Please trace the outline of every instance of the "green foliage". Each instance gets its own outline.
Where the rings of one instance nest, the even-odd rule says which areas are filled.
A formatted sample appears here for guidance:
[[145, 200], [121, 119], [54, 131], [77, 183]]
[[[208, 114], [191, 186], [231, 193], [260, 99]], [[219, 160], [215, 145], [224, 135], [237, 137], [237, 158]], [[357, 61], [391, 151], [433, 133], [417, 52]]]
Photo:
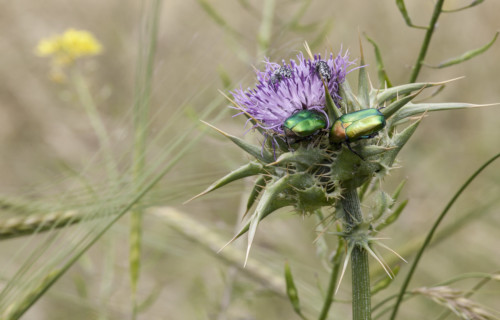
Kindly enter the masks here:
[[406, 7], [404, 0], [396, 0], [396, 4], [406, 23], [409, 27], [421, 29], [427, 29], [426, 27], [414, 25], [412, 22], [407, 10]]
[[373, 45], [377, 64], [378, 78], [379, 78], [380, 88], [389, 88], [393, 86], [392, 83], [389, 78], [386, 70], [384, 64], [381, 52], [376, 42], [365, 34], [364, 33], [365, 38]]
[[203, 121], [203, 122], [225, 136], [244, 151], [259, 160], [267, 163], [272, 161], [273, 157], [269, 151], [263, 150], [257, 146], [251, 144], [239, 138], [226, 133], [222, 131]]
[[485, 45], [479, 48], [472, 50], [468, 51], [457, 57], [452, 58], [447, 60], [440, 63], [436, 66], [427, 65], [426, 63], [426, 66], [439, 69], [455, 65], [464, 62], [473, 58], [487, 51], [495, 42], [500, 32], [496, 32], [495, 35], [491, 41]]
[[[245, 165], [244, 165], [228, 174], [222, 178], [218, 180], [208, 187], [206, 190], [187, 201], [189, 201], [206, 194], [234, 181], [248, 177], [260, 174], [264, 172], [263, 168], [264, 168], [262, 164], [256, 161], [252, 161]], [[258, 183], [261, 184], [261, 182]]]
[[288, 298], [290, 301], [292, 305], [294, 310], [302, 319], [306, 319], [302, 313], [300, 306], [299, 296], [298, 295], [298, 291], [295, 285], [291, 269], [288, 262], [285, 262], [284, 272], [286, 284], [286, 290]]
[[386, 277], [385, 277], [374, 283], [371, 289], [371, 294], [372, 296], [389, 287], [389, 285], [393, 282], [395, 278], [398, 274], [400, 270], [401, 269], [399, 265], [391, 269], [394, 274], [394, 278]]
[[[357, 101], [361, 104], [361, 109], [366, 109], [370, 104], [369, 98], [370, 86], [367, 70], [364, 67], [359, 69], [358, 76], [358, 97]], [[365, 65], [365, 61], [364, 56], [361, 40], [359, 37], [360, 53], [360, 65], [363, 66]]]
[[[480, 107], [493, 106], [491, 105], [480, 105], [465, 103], [438, 103], [416, 104], [409, 103], [398, 110], [398, 111], [393, 117], [392, 121], [397, 123], [416, 115], [422, 114], [426, 112], [430, 112], [439, 111], [461, 109], [476, 108]], [[492, 105], [497, 105], [496, 103]]]
[[442, 10], [443, 13], [451, 13], [460, 11], [468, 9], [478, 5], [484, 2], [484, 0], [472, 0], [470, 4], [466, 6], [460, 8], [449, 10]]

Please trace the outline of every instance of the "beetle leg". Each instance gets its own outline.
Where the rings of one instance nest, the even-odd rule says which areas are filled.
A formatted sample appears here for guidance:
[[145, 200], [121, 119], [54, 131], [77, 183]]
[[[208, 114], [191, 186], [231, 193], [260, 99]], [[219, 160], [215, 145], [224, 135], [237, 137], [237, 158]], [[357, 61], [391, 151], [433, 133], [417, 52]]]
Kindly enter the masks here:
[[358, 156], [361, 160], [365, 161], [365, 159], [358, 153], [352, 149], [348, 140], [345, 141], [345, 142], [349, 150]]
[[378, 134], [378, 132], [376, 132], [371, 134], [365, 137], [368, 137], [365, 139], [368, 139], [376, 137]]
[[286, 142], [288, 146], [289, 151], [293, 152], [296, 150], [294, 149], [293, 149], [291, 145], [295, 143], [297, 141], [294, 138], [288, 137], [286, 135], [285, 139], [286, 137]]

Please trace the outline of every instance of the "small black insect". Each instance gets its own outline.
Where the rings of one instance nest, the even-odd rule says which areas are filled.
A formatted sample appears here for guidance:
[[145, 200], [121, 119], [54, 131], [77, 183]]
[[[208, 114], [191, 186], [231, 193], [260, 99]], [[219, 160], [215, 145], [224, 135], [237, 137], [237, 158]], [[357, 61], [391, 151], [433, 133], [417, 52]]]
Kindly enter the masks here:
[[286, 66], [281, 66], [279, 69], [275, 70], [270, 79], [271, 84], [275, 85], [277, 83], [285, 78], [291, 78], [292, 76], [292, 72], [290, 68]]
[[327, 81], [329, 81], [330, 80], [332, 76], [330, 67], [328, 65], [325, 61], [321, 60], [319, 60], [315, 65], [316, 72], [324, 79]]

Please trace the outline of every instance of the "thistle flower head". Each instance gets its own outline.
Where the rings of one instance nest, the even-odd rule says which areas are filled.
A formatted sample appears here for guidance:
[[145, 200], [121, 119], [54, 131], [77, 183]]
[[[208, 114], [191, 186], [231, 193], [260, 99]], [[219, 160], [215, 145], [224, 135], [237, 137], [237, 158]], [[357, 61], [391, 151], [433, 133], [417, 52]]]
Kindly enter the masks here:
[[322, 60], [321, 55], [317, 55], [312, 59], [306, 59], [302, 53], [297, 54], [297, 60], [290, 60], [288, 64], [283, 60], [282, 65], [266, 60], [266, 66], [264, 71], [256, 71], [257, 77], [257, 83], [254, 89], [238, 89], [232, 92], [237, 104], [243, 108], [246, 113], [259, 122], [254, 125], [275, 134], [284, 134], [283, 127], [285, 120], [300, 110], [313, 110], [326, 115], [325, 107], [326, 103], [325, 91], [323, 81], [324, 80], [334, 101], [340, 100], [339, 90], [341, 85], [345, 80], [349, 67], [355, 63], [349, 60], [347, 51], [344, 55], [339, 53], [336, 57], [332, 53], [327, 60]]
[[[300, 53], [295, 60], [280, 64], [267, 61], [265, 71], [257, 71], [257, 83], [254, 89], [239, 89], [232, 92], [239, 114], [245, 114], [262, 133], [273, 138], [272, 149], [268, 144], [262, 148], [218, 130], [255, 159], [217, 181], [199, 195], [205, 194], [236, 180], [251, 176], [259, 176], [247, 204], [248, 211], [256, 204], [255, 209], [233, 240], [248, 232], [247, 258], [260, 221], [280, 208], [292, 206], [297, 213], [310, 214], [325, 207], [337, 209], [332, 220], [344, 219], [339, 201], [345, 189], [354, 190], [363, 185], [367, 187], [378, 185], [375, 180], [381, 180], [395, 165], [396, 156], [415, 131], [421, 119], [419, 119], [400, 131], [398, 125], [411, 121], [417, 115], [432, 111], [466, 108], [477, 106], [463, 103], [436, 103], [414, 104], [410, 102], [423, 90], [446, 83], [414, 83], [379, 89], [371, 86], [366, 68], [359, 68], [358, 93], [353, 93], [345, 78], [352, 63], [347, 54], [332, 56], [325, 61], [318, 55], [308, 60]], [[375, 226], [379, 229], [395, 220], [405, 205], [404, 201], [395, 211], [391, 209], [395, 201], [382, 193], [382, 199], [374, 217], [357, 224]], [[362, 245], [370, 250], [375, 231], [370, 228], [363, 228], [361, 238], [348, 242], [352, 245]], [[273, 137], [285, 135], [286, 145]], [[356, 231], [346, 230], [351, 236]], [[372, 255], [378, 260], [378, 255], [373, 251]]]

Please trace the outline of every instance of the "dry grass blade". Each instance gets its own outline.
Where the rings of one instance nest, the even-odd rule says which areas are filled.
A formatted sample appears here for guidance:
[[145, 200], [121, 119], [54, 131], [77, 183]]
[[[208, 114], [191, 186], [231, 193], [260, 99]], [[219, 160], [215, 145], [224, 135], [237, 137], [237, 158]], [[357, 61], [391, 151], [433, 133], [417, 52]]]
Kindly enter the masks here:
[[463, 292], [451, 288], [446, 286], [440, 286], [438, 287], [429, 287], [431, 288], [424, 287], [418, 288], [412, 291], [413, 293], [422, 295], [431, 299], [437, 303], [444, 306], [461, 318], [461, 319], [468, 320], [472, 319], [477, 320], [497, 320], [499, 317], [486, 310], [486, 308], [475, 302], [465, 297]]

